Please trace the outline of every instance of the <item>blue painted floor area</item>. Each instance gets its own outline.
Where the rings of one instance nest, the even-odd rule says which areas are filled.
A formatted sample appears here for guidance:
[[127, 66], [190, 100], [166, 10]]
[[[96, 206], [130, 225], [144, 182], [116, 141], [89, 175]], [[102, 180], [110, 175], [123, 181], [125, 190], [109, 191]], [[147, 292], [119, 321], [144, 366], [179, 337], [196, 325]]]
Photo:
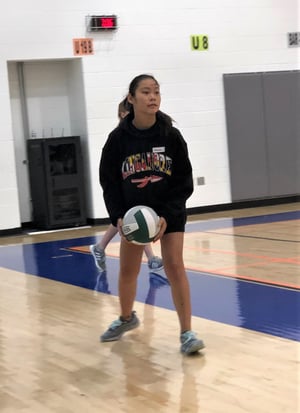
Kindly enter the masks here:
[[[190, 283], [193, 311], [193, 315], [220, 322], [294, 340], [300, 341], [300, 292], [296, 290], [283, 288], [193, 271], [187, 271]], [[68, 250], [68, 248], [78, 246], [85, 246], [96, 242], [95, 236], [83, 238], [24, 245], [6, 246], [0, 247], [0, 262], [2, 267], [28, 274], [34, 275], [102, 292], [108, 294], [117, 295], [118, 259], [107, 257], [107, 272], [99, 273], [95, 267], [92, 255]], [[163, 272], [157, 274], [149, 273], [147, 265], [143, 264], [139, 278], [137, 294], [137, 301], [143, 302], [163, 308], [174, 309], [170, 289]], [[208, 229], [225, 227], [224, 225], [232, 226], [233, 222], [226, 219], [187, 224], [187, 230], [194, 231], [197, 224], [197, 231], [203, 231], [203, 226]], [[292, 215], [276, 214], [278, 221]], [[265, 222], [260, 217], [256, 217], [261, 223]]]

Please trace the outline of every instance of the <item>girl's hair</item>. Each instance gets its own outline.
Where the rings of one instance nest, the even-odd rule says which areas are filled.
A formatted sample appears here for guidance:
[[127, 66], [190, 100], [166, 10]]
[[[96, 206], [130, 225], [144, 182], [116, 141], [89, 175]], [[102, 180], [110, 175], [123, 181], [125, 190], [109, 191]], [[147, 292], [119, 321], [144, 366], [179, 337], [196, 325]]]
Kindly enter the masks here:
[[119, 103], [118, 108], [118, 117], [121, 121], [122, 120], [124, 116], [121, 115], [127, 112], [128, 113], [130, 112], [129, 103], [127, 100], [127, 97], [126, 97]]
[[[153, 75], [147, 74], [142, 74], [137, 76], [130, 82], [129, 89], [128, 93], [132, 96], [134, 97], [137, 89], [141, 81], [148, 79], [152, 79], [159, 87], [159, 84]], [[165, 128], [165, 132], [168, 132], [172, 127], [173, 120], [170, 116], [163, 112], [159, 110], [156, 115], [158, 120], [162, 121], [163, 124]], [[132, 116], [134, 115], [133, 106], [130, 102], [129, 104], [127, 97], [123, 101], [125, 106]]]

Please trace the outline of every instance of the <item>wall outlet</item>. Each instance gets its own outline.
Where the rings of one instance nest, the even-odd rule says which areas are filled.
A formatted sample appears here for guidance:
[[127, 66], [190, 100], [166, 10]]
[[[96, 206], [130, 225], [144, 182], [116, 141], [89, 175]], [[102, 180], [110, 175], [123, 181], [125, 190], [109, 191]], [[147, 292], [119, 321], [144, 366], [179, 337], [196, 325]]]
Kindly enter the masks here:
[[205, 177], [197, 177], [193, 180], [195, 181], [195, 185], [205, 185]]

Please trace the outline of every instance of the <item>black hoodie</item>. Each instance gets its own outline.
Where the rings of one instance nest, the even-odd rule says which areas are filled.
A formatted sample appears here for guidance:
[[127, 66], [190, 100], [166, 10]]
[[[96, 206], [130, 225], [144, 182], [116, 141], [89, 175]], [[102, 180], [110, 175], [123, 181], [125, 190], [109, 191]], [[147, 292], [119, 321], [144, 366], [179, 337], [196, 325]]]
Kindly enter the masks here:
[[185, 202], [193, 192], [192, 168], [188, 155], [187, 145], [178, 129], [174, 127], [167, 127], [162, 116], [158, 113], [156, 122], [151, 128], [143, 130], [135, 128], [132, 124], [132, 116], [130, 113], [109, 135], [102, 152], [99, 171], [101, 184], [106, 207], [113, 225], [116, 226], [118, 218], [122, 218], [128, 209], [137, 205], [145, 205], [153, 208], [158, 215], [166, 219], [168, 226], [166, 232], [172, 232], [184, 227], [186, 216]]

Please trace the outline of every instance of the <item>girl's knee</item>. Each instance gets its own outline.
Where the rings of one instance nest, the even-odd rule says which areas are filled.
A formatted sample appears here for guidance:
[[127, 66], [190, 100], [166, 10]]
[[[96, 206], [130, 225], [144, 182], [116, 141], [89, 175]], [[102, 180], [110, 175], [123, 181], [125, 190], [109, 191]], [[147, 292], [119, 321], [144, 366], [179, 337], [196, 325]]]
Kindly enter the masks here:
[[164, 265], [165, 272], [169, 280], [179, 280], [185, 277], [186, 277], [185, 269], [183, 264], [177, 264], [179, 265], [174, 264], [176, 265], [170, 265], [168, 266]]

